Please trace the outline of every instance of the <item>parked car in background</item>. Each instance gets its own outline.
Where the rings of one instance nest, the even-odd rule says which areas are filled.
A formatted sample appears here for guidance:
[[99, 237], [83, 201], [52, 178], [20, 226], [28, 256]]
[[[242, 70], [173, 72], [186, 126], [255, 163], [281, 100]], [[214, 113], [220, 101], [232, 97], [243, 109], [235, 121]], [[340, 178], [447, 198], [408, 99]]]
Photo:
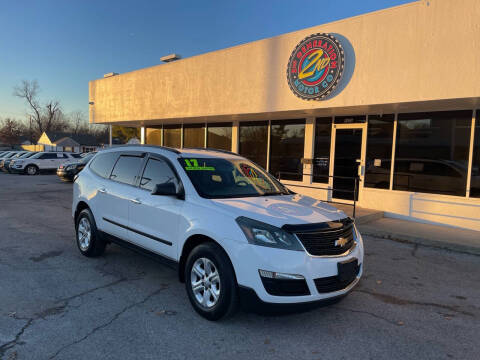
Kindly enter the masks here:
[[82, 254], [89, 257], [102, 255], [108, 242], [112, 242], [160, 258], [177, 269], [179, 278], [186, 285], [186, 292], [193, 307], [199, 314], [210, 320], [216, 320], [234, 312], [239, 300], [245, 304], [254, 304], [253, 308], [272, 308], [326, 301], [343, 297], [353, 289], [360, 279], [363, 269], [364, 250], [362, 238], [353, 221], [343, 212], [328, 204], [309, 197], [293, 193], [261, 167], [239, 155], [219, 150], [199, 149], [175, 149], [150, 146], [127, 146], [100, 151], [79, 174], [74, 183], [72, 213], [75, 222], [76, 244]]
[[16, 160], [14, 164], [10, 167], [10, 171], [15, 173], [19, 173], [31, 175], [35, 175], [41, 172], [49, 171], [53, 171], [57, 169], [60, 164], [65, 162], [76, 158], [70, 153], [64, 152], [40, 152], [29, 158]]
[[20, 160], [27, 159], [38, 153], [38, 151], [30, 151], [23, 154], [18, 154], [11, 158], [10, 161], [5, 161], [5, 164], [2, 170], [3, 170], [10, 173], [12, 172], [10, 170], [15, 163], [15, 161]]
[[72, 161], [67, 162], [59, 166], [57, 170], [57, 176], [59, 176], [61, 180], [66, 181], [73, 181], [74, 177], [83, 169], [94, 156], [97, 152], [88, 152], [90, 153], [85, 153], [81, 155], [79, 159]]
[[13, 158], [19, 154], [21, 155], [25, 153], [27, 153], [27, 151], [10, 151], [2, 156], [0, 159], [0, 170], [5, 171], [4, 169], [4, 165], [7, 160], [8, 162]]

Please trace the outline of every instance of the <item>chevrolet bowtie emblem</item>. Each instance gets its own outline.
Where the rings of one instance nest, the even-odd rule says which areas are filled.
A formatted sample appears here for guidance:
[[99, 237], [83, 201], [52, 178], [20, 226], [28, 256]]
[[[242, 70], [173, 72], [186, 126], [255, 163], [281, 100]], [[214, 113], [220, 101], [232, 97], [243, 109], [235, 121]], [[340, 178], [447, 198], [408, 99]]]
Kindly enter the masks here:
[[337, 246], [344, 247], [346, 244], [348, 242], [346, 238], [340, 237], [339, 239], [335, 241], [335, 246]]

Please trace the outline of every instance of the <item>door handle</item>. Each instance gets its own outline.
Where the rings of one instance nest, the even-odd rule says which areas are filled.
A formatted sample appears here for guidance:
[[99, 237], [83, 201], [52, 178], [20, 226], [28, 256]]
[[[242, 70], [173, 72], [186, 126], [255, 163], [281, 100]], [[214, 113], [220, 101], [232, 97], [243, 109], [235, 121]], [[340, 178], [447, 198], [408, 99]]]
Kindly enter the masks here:
[[106, 189], [103, 187], [99, 189], [98, 188], [98, 192], [102, 193], [106, 193]]
[[137, 198], [133, 199], [130, 200], [130, 201], [135, 204], [142, 204], [141, 200]]

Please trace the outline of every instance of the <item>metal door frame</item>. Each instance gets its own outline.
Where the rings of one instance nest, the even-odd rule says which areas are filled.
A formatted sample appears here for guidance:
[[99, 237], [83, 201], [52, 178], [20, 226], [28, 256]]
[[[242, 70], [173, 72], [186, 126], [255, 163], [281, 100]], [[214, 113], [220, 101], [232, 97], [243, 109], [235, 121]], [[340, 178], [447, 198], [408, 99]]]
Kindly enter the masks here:
[[335, 155], [336, 137], [336, 133], [337, 129], [357, 129], [362, 130], [361, 150], [359, 172], [359, 177], [358, 198], [357, 202], [361, 201], [363, 190], [365, 171], [366, 146], [367, 136], [367, 122], [363, 123], [343, 124], [333, 124], [332, 128], [331, 145], [330, 153], [329, 176], [329, 187], [331, 189], [331, 199], [335, 201], [343, 202], [348, 203], [352, 203], [355, 201], [345, 199], [333, 198], [333, 180], [334, 173]]

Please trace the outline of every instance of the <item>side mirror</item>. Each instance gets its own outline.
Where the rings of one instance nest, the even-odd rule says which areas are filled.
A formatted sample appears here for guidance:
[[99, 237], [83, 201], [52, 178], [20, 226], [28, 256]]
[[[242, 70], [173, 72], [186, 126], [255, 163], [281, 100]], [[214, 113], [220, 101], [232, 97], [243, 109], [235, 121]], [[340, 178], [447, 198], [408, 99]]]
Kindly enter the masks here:
[[184, 194], [183, 190], [177, 191], [176, 185], [174, 183], [170, 182], [169, 183], [157, 184], [154, 188], [151, 194], [153, 195], [174, 196], [175, 196], [182, 199], [184, 198]]

